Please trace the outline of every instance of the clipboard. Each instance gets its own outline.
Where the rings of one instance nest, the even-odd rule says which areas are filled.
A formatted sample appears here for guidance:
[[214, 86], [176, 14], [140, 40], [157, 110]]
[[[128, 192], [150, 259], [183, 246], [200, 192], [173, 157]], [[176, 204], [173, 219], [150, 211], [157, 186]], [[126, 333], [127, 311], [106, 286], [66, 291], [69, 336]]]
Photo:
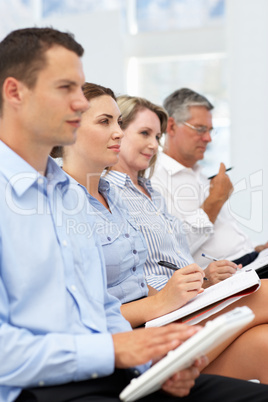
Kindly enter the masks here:
[[176, 372], [191, 366], [196, 359], [212, 350], [227, 339], [241, 328], [254, 319], [254, 313], [246, 306], [238, 307], [206, 323], [204, 327], [181, 345], [168, 353], [165, 357], [154, 365], [147, 371], [137, 378], [132, 379], [130, 383], [119, 395], [122, 402], [131, 402], [141, 398], [160, 389], [162, 384]]

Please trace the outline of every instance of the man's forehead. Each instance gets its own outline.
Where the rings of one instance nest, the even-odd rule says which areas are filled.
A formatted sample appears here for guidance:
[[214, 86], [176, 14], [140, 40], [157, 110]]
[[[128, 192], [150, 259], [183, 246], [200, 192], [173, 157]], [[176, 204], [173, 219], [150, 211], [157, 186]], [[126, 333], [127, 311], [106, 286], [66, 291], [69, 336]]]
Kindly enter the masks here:
[[54, 45], [45, 52], [46, 63], [43, 69], [40, 71], [41, 75], [51, 74], [58, 80], [63, 80], [77, 82], [79, 85], [84, 83], [85, 79], [82, 62], [81, 58], [74, 52], [62, 46]]
[[212, 121], [212, 115], [211, 111], [206, 108], [207, 107], [201, 106], [190, 106], [189, 109], [190, 115], [190, 119], [199, 118], [205, 119], [210, 121], [211, 119]]

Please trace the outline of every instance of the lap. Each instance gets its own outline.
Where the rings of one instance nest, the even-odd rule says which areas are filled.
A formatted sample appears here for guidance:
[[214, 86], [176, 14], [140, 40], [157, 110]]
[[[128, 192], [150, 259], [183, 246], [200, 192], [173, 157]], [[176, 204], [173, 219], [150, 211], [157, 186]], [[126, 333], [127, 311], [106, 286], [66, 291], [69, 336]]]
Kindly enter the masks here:
[[[113, 402], [119, 402], [119, 394], [124, 387], [129, 383], [130, 379], [134, 376], [132, 371], [128, 370], [116, 370], [111, 376], [97, 379], [42, 388], [33, 388], [23, 391], [16, 402]], [[262, 402], [267, 401], [268, 390], [268, 386], [225, 377], [210, 375], [200, 375], [188, 396], [181, 398], [176, 398], [161, 391], [158, 391], [139, 400], [142, 402], [173, 402], [178, 399], [184, 402], [195, 402], [198, 400], [204, 400], [208, 402], [247, 402]]]

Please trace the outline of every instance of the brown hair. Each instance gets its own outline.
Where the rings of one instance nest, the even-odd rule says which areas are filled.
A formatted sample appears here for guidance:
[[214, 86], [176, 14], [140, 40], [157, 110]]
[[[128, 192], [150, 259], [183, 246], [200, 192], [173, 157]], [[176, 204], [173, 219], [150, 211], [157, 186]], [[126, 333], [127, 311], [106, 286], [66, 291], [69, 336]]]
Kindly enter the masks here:
[[7, 77], [13, 77], [25, 83], [30, 88], [34, 88], [37, 78], [38, 72], [45, 68], [46, 64], [46, 51], [54, 45], [58, 45], [74, 52], [80, 57], [83, 55], [84, 49], [78, 42], [76, 42], [73, 35], [69, 33], [64, 33], [51, 28], [26, 28], [13, 31], [0, 42], [0, 115], [1, 115], [3, 107], [2, 87]]
[[[106, 95], [111, 96], [116, 102], [116, 98], [114, 92], [109, 88], [107, 88], [97, 84], [85, 82], [82, 88], [84, 95], [88, 101], [95, 98]], [[52, 149], [52, 150], [50, 154], [53, 158], [63, 157], [63, 147], [61, 146], [57, 146]]]

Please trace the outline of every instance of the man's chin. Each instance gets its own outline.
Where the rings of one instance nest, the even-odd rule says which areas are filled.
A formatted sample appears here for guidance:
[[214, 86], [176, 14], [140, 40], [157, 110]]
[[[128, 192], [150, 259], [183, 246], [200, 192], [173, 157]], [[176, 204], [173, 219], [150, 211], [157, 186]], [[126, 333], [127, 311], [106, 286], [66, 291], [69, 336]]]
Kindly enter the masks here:
[[77, 135], [76, 131], [72, 133], [74, 134], [73, 135], [68, 137], [69, 138], [64, 138], [63, 140], [64, 144], [63, 142], [62, 146], [66, 146], [71, 145], [75, 143], [77, 139]]
[[198, 153], [196, 160], [196, 162], [200, 160], [204, 159], [204, 152], [206, 151]]

